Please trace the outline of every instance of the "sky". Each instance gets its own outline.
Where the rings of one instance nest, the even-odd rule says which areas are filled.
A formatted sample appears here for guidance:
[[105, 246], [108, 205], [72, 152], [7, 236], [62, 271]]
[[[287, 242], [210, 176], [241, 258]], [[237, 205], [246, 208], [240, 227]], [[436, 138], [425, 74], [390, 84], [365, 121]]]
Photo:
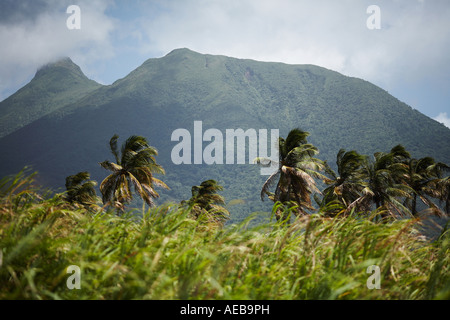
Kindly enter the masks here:
[[[0, 101], [4, 100], [31, 80], [39, 67], [63, 57], [70, 57], [88, 77], [102, 84], [110, 84], [124, 77], [148, 59], [163, 57], [175, 48], [187, 48], [205, 54], [218, 54], [238, 58], [299, 64], [315, 64], [354, 77], [370, 81], [424, 114], [450, 127], [450, 1], [445, 0], [214, 0], [0, 0]], [[79, 8], [79, 14], [69, 9], [73, 4]]]

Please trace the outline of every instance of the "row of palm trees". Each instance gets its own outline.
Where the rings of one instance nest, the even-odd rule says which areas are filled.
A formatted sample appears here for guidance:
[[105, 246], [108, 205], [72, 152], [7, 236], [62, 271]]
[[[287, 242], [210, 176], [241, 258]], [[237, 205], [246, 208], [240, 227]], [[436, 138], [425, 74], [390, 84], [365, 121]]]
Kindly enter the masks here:
[[[136, 194], [150, 207], [154, 206], [154, 199], [160, 197], [154, 188], [155, 186], [170, 189], [165, 183], [154, 176], [156, 174], [165, 174], [164, 168], [156, 162], [155, 158], [158, 154], [157, 150], [148, 144], [147, 140], [141, 136], [131, 136], [123, 143], [119, 151], [118, 146], [118, 135], [114, 135], [110, 140], [109, 144], [111, 152], [116, 162], [106, 160], [100, 163], [101, 167], [112, 172], [100, 183], [100, 189], [102, 196], [102, 201], [104, 205], [116, 208], [119, 212], [123, 212], [125, 208], [133, 199], [133, 187]], [[226, 203], [224, 198], [217, 193], [224, 189], [214, 180], [203, 181], [200, 186], [192, 186], [192, 198], [187, 201], [182, 201], [181, 205], [189, 208], [190, 218], [199, 219], [221, 226], [229, 219], [229, 213], [222, 205]], [[99, 200], [95, 190], [96, 182], [91, 180], [89, 172], [81, 172], [66, 178], [66, 200], [72, 204], [85, 207], [90, 207], [97, 204]]]
[[[354, 151], [340, 150], [337, 155], [336, 163], [337, 173], [333, 170], [327, 162], [315, 158], [318, 152], [317, 148], [307, 142], [308, 133], [298, 129], [294, 129], [288, 134], [287, 139], [279, 138], [279, 159], [278, 170], [264, 182], [261, 194], [262, 201], [267, 194], [270, 199], [283, 205], [276, 211], [277, 219], [285, 219], [287, 212], [291, 211], [296, 215], [302, 215], [308, 212], [319, 210], [329, 215], [347, 214], [353, 211], [367, 213], [375, 209], [381, 217], [392, 216], [416, 216], [418, 212], [418, 204], [419, 200], [427, 207], [427, 211], [437, 215], [444, 215], [449, 213], [450, 205], [449, 193], [450, 189], [449, 177], [444, 177], [445, 172], [450, 169], [446, 164], [436, 161], [430, 157], [426, 157], [419, 159], [412, 158], [402, 145], [392, 148], [390, 152], [378, 152], [371, 158]], [[321, 193], [318, 189], [316, 179], [322, 180], [326, 187]], [[256, 163], [267, 163], [271, 160], [257, 158]], [[275, 192], [269, 192], [269, 188], [276, 182]], [[312, 206], [312, 196], [316, 201], [318, 208]], [[439, 201], [444, 208], [440, 208], [433, 199]]]
[[[417, 216], [420, 201], [434, 214], [441, 215], [448, 214], [450, 207], [450, 186], [449, 177], [444, 177], [444, 173], [450, 169], [446, 164], [437, 162], [431, 157], [415, 159], [399, 144], [388, 153], [378, 152], [371, 158], [354, 151], [339, 150], [335, 164], [338, 171], [334, 171], [328, 163], [317, 158], [318, 149], [307, 141], [308, 133], [297, 128], [290, 131], [286, 139], [280, 137], [278, 145], [279, 151], [278, 170], [268, 178], [262, 187], [261, 196], [262, 201], [266, 196], [278, 205], [276, 212], [277, 219], [287, 219], [289, 211], [298, 216], [319, 210], [325, 214], [335, 216], [349, 213], [353, 211], [364, 213], [378, 212], [381, 217], [394, 216]], [[100, 184], [103, 204], [114, 207], [121, 212], [133, 198], [133, 190], [148, 206], [153, 206], [155, 198], [160, 197], [153, 187], [170, 188], [164, 183], [153, 175], [165, 173], [164, 169], [156, 162], [157, 150], [149, 145], [146, 139], [140, 136], [130, 136], [118, 150], [118, 136], [114, 134], [109, 143], [115, 162], [107, 161], [99, 163], [103, 168], [111, 172]], [[192, 187], [192, 196], [190, 200], [182, 201], [181, 205], [190, 209], [191, 217], [195, 219], [206, 218], [207, 221], [222, 225], [229, 217], [229, 213], [224, 207], [225, 199], [217, 193], [223, 189], [215, 180], [206, 180], [199, 186]], [[82, 172], [66, 178], [67, 200], [72, 203], [90, 206], [98, 201], [95, 191], [95, 182], [90, 180], [89, 172]], [[271, 165], [271, 160], [258, 158], [254, 161], [261, 165]], [[443, 208], [436, 204], [437, 199]], [[318, 188], [323, 185], [323, 192]]]

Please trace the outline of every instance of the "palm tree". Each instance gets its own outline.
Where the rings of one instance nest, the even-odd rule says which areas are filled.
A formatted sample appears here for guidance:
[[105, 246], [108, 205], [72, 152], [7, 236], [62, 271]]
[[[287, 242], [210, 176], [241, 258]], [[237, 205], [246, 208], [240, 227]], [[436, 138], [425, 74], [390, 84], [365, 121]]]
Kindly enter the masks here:
[[154, 177], [154, 173], [161, 174], [165, 174], [164, 170], [160, 165], [156, 163], [155, 156], [159, 154], [156, 149], [148, 144], [145, 138], [141, 136], [130, 136], [122, 145], [120, 155], [117, 146], [118, 135], [114, 135], [110, 141], [110, 148], [116, 162], [105, 161], [100, 163], [102, 167], [113, 172], [104, 179], [100, 186], [100, 190], [102, 194], [103, 204], [109, 203], [113, 205], [117, 208], [123, 210], [125, 204], [128, 204], [132, 199], [132, 185], [137, 194], [150, 206], [154, 205], [153, 199], [160, 196], [154, 189], [154, 185], [169, 189], [165, 183]]
[[216, 192], [223, 190], [223, 187], [218, 184], [216, 180], [206, 180], [201, 183], [200, 186], [193, 186], [191, 190], [192, 196], [190, 200], [182, 202], [182, 205], [189, 206], [191, 211], [191, 216], [195, 219], [203, 218], [207, 221], [222, 226], [229, 217], [229, 212], [221, 205], [225, 204], [225, 199]]
[[443, 204], [444, 204], [445, 212], [448, 216], [450, 213], [450, 176], [447, 176], [447, 177], [440, 179], [434, 183], [436, 187], [439, 191], [439, 195], [438, 198], [442, 205]]
[[[311, 200], [311, 194], [314, 192], [320, 193], [316, 185], [314, 178], [325, 179], [327, 178], [317, 171], [324, 169], [324, 163], [320, 160], [313, 157], [318, 153], [318, 149], [311, 144], [307, 143], [307, 138], [309, 134], [297, 128], [290, 131], [286, 139], [280, 137], [278, 145], [279, 151], [279, 166], [277, 171], [269, 177], [262, 187], [261, 194], [261, 198], [263, 201], [266, 194], [274, 203], [279, 202], [294, 210], [295, 215], [301, 215], [305, 214], [307, 210], [314, 210]], [[282, 213], [278, 209], [276, 215], [277, 219], [285, 220], [287, 212]], [[271, 162], [269, 160], [260, 158], [256, 158], [255, 162], [259, 164]], [[278, 180], [274, 193], [269, 192], [269, 188]]]
[[[395, 147], [388, 153], [378, 152], [374, 154], [374, 159], [372, 160], [367, 157], [362, 164], [362, 173], [364, 176], [364, 187], [361, 191], [361, 196], [352, 203], [350, 207], [362, 208], [366, 211], [370, 209], [371, 203], [375, 204], [377, 210], [383, 206], [389, 214], [393, 215], [397, 214], [401, 215], [410, 214], [410, 211], [399, 200], [400, 197], [409, 198], [413, 191], [408, 185], [398, 182], [399, 177], [406, 174], [407, 170], [403, 162], [409, 154], [400, 145]], [[387, 216], [383, 212], [382, 217]]]
[[411, 198], [407, 198], [405, 204], [410, 208], [413, 215], [417, 215], [417, 198], [419, 197], [420, 200], [429, 207], [432, 208], [435, 213], [440, 214], [440, 210], [433, 202], [430, 197], [442, 199], [442, 193], [445, 189], [445, 183], [440, 182], [444, 170], [449, 169], [444, 163], [436, 162], [432, 157], [425, 157], [420, 159], [410, 159], [407, 163], [408, 172], [401, 181], [409, 186], [414, 191], [411, 196]]
[[341, 204], [345, 211], [348, 211], [350, 204], [360, 197], [360, 191], [364, 189], [363, 182], [363, 177], [360, 170], [365, 158], [364, 156], [359, 154], [355, 151], [350, 151], [346, 152], [343, 148], [338, 152], [336, 161], [337, 169], [337, 175], [325, 161], [325, 171], [330, 178], [324, 181], [328, 186], [323, 192], [323, 198], [321, 202], [321, 207], [333, 202], [336, 201]]
[[87, 172], [80, 172], [75, 175], [67, 176], [65, 186], [67, 191], [66, 196], [66, 200], [70, 203], [75, 205], [79, 204], [85, 207], [88, 207], [97, 203], [98, 199], [96, 194], [95, 187], [98, 184], [94, 181], [90, 180], [90, 174]]

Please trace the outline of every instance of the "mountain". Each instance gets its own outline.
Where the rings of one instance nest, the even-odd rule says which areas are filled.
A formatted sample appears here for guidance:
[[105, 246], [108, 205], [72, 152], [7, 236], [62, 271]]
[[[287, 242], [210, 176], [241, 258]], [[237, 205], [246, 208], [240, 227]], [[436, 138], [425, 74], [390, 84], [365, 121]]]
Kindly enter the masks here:
[[[370, 155], [378, 151], [388, 151], [397, 144], [403, 144], [414, 157], [432, 156], [439, 161], [450, 163], [450, 129], [403, 103], [384, 90], [366, 81], [346, 76], [318, 66], [263, 62], [197, 53], [187, 49], [178, 49], [161, 58], [149, 59], [127, 76], [108, 86], [101, 86], [89, 81], [80, 71], [63, 75], [60, 64], [70, 64], [67, 60], [42, 68], [30, 83], [11, 97], [16, 105], [21, 105], [24, 112], [40, 114], [37, 118], [21, 128], [22, 121], [9, 118], [13, 132], [0, 139], [0, 150], [8, 150], [0, 155], [0, 176], [16, 173], [27, 164], [39, 171], [39, 180], [43, 185], [63, 190], [65, 177], [81, 171], [89, 171], [92, 178], [101, 183], [108, 173], [97, 164], [113, 157], [109, 150], [109, 139], [115, 134], [119, 134], [119, 144], [131, 135], [142, 135], [160, 151], [157, 160], [166, 170], [166, 176], [160, 178], [170, 186], [170, 191], [160, 190], [161, 202], [169, 200], [179, 201], [190, 197], [190, 187], [208, 179], [215, 179], [226, 188], [223, 193], [227, 201], [238, 204], [229, 208], [233, 217], [241, 218], [256, 210], [270, 210], [269, 201], [260, 202], [259, 191], [267, 176], [261, 176], [259, 168], [253, 165], [238, 165], [174, 164], [171, 154], [178, 141], [172, 141], [172, 133], [178, 129], [185, 129], [194, 136], [194, 121], [202, 121], [203, 132], [214, 127], [225, 135], [227, 129], [277, 129], [284, 138], [291, 129], [298, 127], [311, 133], [309, 141], [319, 148], [321, 158], [333, 164], [340, 147]], [[48, 104], [27, 105], [27, 99], [32, 99], [31, 86], [36, 90], [36, 101], [42, 101], [49, 91], [55, 93]], [[58, 94], [49, 88], [56, 84], [48, 79], [58, 79], [65, 89]], [[9, 98], [0, 104], [1, 120], [5, 122], [6, 108]], [[77, 81], [80, 86], [78, 96], [70, 89]], [[47, 109], [41, 111], [42, 105], [48, 105]], [[210, 142], [203, 142], [204, 149]], [[73, 65], [71, 70], [80, 70]], [[22, 96], [21, 91], [29, 93]]]
[[14, 94], [0, 103], [0, 138], [5, 136], [26, 125], [88, 94], [101, 86], [101, 85], [92, 80], [88, 79], [77, 65], [72, 62], [69, 57], [44, 66], [38, 70], [34, 78], [29, 83]]

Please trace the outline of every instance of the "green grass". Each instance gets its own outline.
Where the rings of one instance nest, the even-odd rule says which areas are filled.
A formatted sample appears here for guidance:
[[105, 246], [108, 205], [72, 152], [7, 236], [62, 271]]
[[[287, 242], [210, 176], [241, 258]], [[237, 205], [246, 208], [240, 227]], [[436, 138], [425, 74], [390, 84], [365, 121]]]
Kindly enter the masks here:
[[[2, 180], [0, 187], [0, 299], [237, 299], [270, 299], [450, 299], [449, 258], [450, 241], [448, 232], [444, 230], [439, 238], [433, 242], [424, 240], [418, 232], [419, 221], [405, 220], [388, 223], [377, 223], [355, 216], [331, 219], [315, 214], [294, 221], [286, 226], [274, 221], [265, 225], [249, 226], [250, 219], [238, 225], [231, 225], [221, 229], [187, 218], [188, 213], [173, 203], [151, 209], [137, 217], [137, 211], [121, 217], [97, 207], [89, 211], [68, 206], [61, 195], [47, 197], [33, 186], [32, 177], [21, 174], [13, 181]], [[369, 290], [366, 284], [370, 274], [365, 272], [370, 265], [379, 265], [381, 272], [381, 289]], [[66, 271], [70, 265], [79, 266], [81, 271], [81, 289], [69, 290], [66, 284], [71, 274]]]

